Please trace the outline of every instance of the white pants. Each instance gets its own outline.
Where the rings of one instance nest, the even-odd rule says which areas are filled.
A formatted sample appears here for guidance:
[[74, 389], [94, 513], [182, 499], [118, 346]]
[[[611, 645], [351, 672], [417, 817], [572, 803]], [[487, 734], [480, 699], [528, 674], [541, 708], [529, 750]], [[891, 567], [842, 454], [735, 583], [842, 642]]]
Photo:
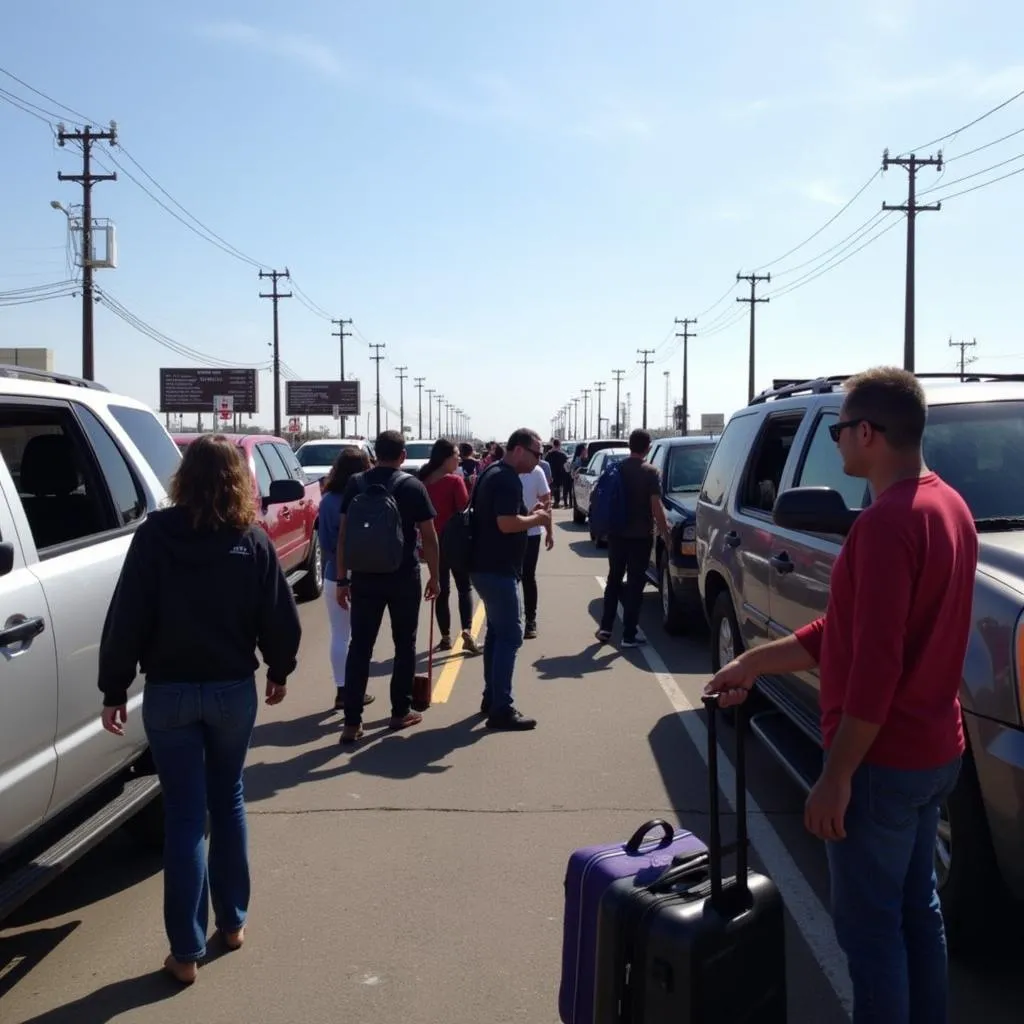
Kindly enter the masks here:
[[350, 639], [350, 612], [339, 605], [337, 601], [337, 587], [330, 580], [324, 590], [324, 598], [328, 612], [331, 633], [330, 658], [335, 685], [339, 688], [345, 686], [345, 668]]

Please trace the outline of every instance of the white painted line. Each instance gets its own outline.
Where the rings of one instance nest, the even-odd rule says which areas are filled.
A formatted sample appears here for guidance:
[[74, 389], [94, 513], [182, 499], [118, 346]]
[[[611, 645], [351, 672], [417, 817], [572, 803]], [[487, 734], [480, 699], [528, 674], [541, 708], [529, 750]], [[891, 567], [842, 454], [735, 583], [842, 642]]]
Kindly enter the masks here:
[[[748, 829], [751, 842], [767, 872], [780, 891], [785, 905], [847, 1015], [852, 1017], [853, 997], [845, 956], [838, 945], [830, 915], [798, 867], [775, 828], [763, 813], [754, 797], [747, 791]], [[638, 648], [700, 755], [707, 766], [707, 730], [701, 718], [693, 712], [697, 709], [675, 680], [657, 651], [649, 643]], [[724, 753], [719, 759], [720, 786], [726, 803], [731, 807], [736, 784], [734, 766]], [[603, 593], [605, 578], [597, 575], [596, 580]], [[621, 620], [621, 607], [617, 614]]]

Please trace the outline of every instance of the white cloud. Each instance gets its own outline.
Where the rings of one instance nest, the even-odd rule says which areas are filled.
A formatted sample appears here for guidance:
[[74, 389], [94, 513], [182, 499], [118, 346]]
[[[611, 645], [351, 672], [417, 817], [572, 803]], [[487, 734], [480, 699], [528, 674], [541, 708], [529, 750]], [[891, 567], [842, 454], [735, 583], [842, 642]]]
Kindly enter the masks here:
[[199, 33], [205, 37], [287, 59], [304, 67], [308, 70], [328, 78], [339, 79], [347, 76], [349, 69], [332, 48], [308, 36], [285, 32], [271, 32], [242, 22], [221, 22], [200, 26]]

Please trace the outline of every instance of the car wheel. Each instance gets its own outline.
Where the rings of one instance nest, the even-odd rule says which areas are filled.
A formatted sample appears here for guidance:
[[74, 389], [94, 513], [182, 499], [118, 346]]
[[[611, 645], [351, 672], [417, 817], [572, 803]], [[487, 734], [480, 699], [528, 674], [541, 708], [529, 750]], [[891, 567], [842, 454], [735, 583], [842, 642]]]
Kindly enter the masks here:
[[[723, 592], [717, 599], [713, 608], [711, 624], [711, 663], [713, 672], [719, 671], [721, 667], [741, 654], [744, 648], [729, 592]], [[728, 723], [734, 724], [736, 720], [736, 708], [726, 708], [721, 711], [721, 718]], [[747, 697], [748, 705], [751, 699]]]
[[963, 955], [991, 949], [998, 936], [998, 918], [992, 908], [1006, 905], [980, 788], [972, 755], [965, 753], [957, 786], [941, 809], [935, 856], [936, 874], [950, 948]]
[[317, 600], [323, 592], [324, 583], [323, 568], [323, 555], [316, 525], [314, 527], [310, 550], [306, 565], [306, 573], [296, 586], [296, 594], [299, 599], [305, 601]]
[[670, 635], [680, 635], [686, 631], [686, 618], [683, 610], [675, 595], [672, 583], [668, 558], [663, 552], [660, 562], [659, 585], [662, 613], [662, 624], [665, 631]]

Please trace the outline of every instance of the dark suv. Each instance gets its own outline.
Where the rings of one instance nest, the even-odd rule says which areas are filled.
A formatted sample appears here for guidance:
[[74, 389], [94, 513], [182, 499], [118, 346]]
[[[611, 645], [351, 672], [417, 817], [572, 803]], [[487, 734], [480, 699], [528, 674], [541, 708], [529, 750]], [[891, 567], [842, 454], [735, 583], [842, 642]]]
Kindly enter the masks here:
[[[961, 698], [968, 749], [958, 787], [944, 808], [936, 854], [936, 869], [951, 939], [985, 934], [999, 906], [999, 883], [1016, 899], [1024, 898], [1024, 646], [1024, 377], [978, 378], [965, 382], [921, 375], [930, 407], [923, 449], [927, 465], [961, 493], [973, 512], [981, 541], [970, 643], [964, 667]], [[842, 542], [841, 533], [787, 529], [776, 524], [773, 514], [778, 494], [793, 487], [824, 487], [836, 490], [850, 510], [863, 509], [871, 500], [865, 481], [847, 476], [828, 428], [837, 421], [843, 398], [842, 377], [794, 383], [761, 395], [730, 419], [706, 473], [695, 516], [700, 595], [711, 627], [712, 668], [716, 670], [742, 650], [787, 635], [826, 612], [831, 569]], [[757, 690], [769, 709], [751, 717], [751, 727], [803, 787], [810, 788], [821, 769], [817, 672], [758, 679]], [[839, 516], [831, 528], [842, 531]]]

